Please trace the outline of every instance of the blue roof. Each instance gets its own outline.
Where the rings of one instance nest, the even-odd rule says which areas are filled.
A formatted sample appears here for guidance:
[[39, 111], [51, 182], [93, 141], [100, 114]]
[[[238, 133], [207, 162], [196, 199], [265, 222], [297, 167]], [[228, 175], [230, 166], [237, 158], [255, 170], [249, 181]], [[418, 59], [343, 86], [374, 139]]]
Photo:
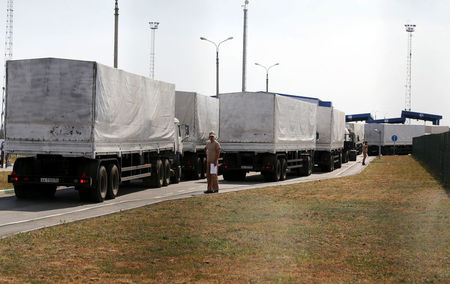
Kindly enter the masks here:
[[401, 124], [399, 123], [404, 124], [406, 120], [404, 117], [400, 117], [402, 118], [391, 118], [379, 119], [375, 120], [367, 121], [367, 123], [384, 123]]
[[439, 123], [442, 118], [442, 116], [440, 115], [438, 115], [423, 113], [408, 111], [403, 110], [401, 115], [403, 118], [418, 119], [416, 120], [432, 121], [433, 123], [433, 125], [439, 125]]
[[370, 113], [362, 113], [360, 114], [354, 114], [346, 115], [346, 122], [359, 121], [372, 121], [373, 119], [373, 118]]

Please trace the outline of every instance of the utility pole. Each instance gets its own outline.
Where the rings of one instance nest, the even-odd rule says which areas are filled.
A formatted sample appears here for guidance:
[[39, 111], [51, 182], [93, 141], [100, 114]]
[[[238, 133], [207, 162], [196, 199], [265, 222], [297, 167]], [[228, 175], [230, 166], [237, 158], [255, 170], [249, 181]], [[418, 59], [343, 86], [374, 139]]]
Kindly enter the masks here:
[[5, 42], [4, 66], [3, 89], [2, 96], [1, 119], [1, 129], [4, 136], [5, 126], [4, 128], [5, 116], [5, 102], [6, 96], [5, 98], [6, 92], [6, 62], [12, 59], [13, 55], [13, 0], [8, 0], [7, 5], [6, 29]]
[[151, 41], [150, 60], [150, 78], [154, 79], [155, 63], [155, 35], [157, 28], [158, 30], [159, 22], [149, 22], [151, 31]]
[[118, 19], [119, 15], [118, 0], [115, 0], [115, 21], [114, 40], [114, 68], [117, 68], [118, 66]]
[[243, 57], [242, 76], [242, 92], [246, 92], [246, 69], [247, 49], [247, 14], [249, 1], [245, 0], [245, 2], [243, 6], [244, 15], [244, 19], [243, 38]]
[[405, 110], [407, 111], [411, 111], [411, 77], [412, 73], [411, 69], [412, 65], [412, 35], [415, 30], [416, 25], [410, 24], [405, 24], [406, 31], [408, 35], [407, 60], [406, 81], [405, 88], [406, 86], [405, 99]]

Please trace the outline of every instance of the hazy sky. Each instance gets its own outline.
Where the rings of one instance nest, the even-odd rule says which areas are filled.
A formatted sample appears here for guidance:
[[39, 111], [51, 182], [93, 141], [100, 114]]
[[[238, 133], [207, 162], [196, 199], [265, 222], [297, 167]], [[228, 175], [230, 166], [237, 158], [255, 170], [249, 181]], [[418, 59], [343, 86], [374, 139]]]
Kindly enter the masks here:
[[[417, 24], [413, 39], [412, 82], [412, 110], [444, 115], [443, 125], [450, 125], [450, 0], [250, 0], [248, 18], [247, 91], [265, 90], [265, 71], [253, 63], [268, 65], [279, 62], [270, 72], [270, 91], [298, 95], [310, 96], [332, 101], [334, 105], [348, 114], [370, 112], [378, 118], [398, 117], [405, 106], [407, 35], [403, 24], [408, 23]], [[149, 21], [160, 21], [160, 26], [156, 33], [156, 55], [155, 78], [176, 84], [177, 90], [195, 91], [208, 95], [215, 95], [215, 49], [212, 44], [199, 40], [200, 35], [217, 42], [233, 35], [234, 39], [220, 46], [220, 92], [241, 91], [242, 53], [243, 0], [119, 0], [119, 68], [130, 72], [148, 76], [150, 57], [150, 34]], [[14, 0], [14, 59], [45, 57], [57, 57], [95, 61], [113, 66], [114, 0]], [[4, 40], [6, 17], [6, 0], [2, 0], [0, 6], [0, 33]], [[4, 44], [0, 44], [1, 54], [4, 54]]]

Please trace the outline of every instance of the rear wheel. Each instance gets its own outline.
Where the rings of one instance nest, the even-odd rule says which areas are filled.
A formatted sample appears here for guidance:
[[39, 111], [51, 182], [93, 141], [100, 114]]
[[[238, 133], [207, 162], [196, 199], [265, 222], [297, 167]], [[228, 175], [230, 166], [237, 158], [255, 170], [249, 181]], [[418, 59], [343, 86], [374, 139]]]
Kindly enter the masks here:
[[120, 180], [118, 167], [114, 164], [110, 164], [107, 171], [108, 175], [108, 180], [107, 193], [106, 198], [111, 199], [113, 199], [118, 195]]
[[204, 157], [201, 159], [202, 163], [201, 174], [200, 178], [202, 179], [206, 178], [207, 164], [207, 162], [206, 157]]
[[170, 163], [168, 159], [164, 159], [163, 166], [164, 173], [163, 186], [166, 186], [170, 184]]
[[178, 184], [179, 183], [181, 179], [182, 171], [181, 166], [177, 166], [174, 170], [174, 174], [171, 178], [171, 183], [176, 184]]
[[306, 156], [306, 161], [303, 161], [303, 167], [298, 169], [301, 176], [308, 176], [312, 174], [313, 165], [312, 164], [312, 160], [310, 156], [308, 156], [307, 158]]
[[95, 186], [91, 191], [92, 195], [92, 200], [95, 202], [103, 202], [106, 197], [107, 193], [108, 179], [107, 171], [105, 167], [103, 165], [98, 169], [97, 180]]
[[287, 169], [287, 163], [286, 159], [282, 158], [283, 159], [280, 159], [281, 170], [279, 180], [282, 181], [286, 180], [287, 174], [286, 175]]
[[153, 168], [152, 177], [152, 185], [153, 187], [158, 188], [162, 187], [164, 180], [164, 175], [163, 164], [161, 160], [159, 159], [157, 159]]
[[38, 196], [37, 191], [33, 191], [33, 189], [32, 185], [23, 185], [15, 184], [14, 187], [15, 195], [17, 199], [23, 199], [34, 198]]
[[337, 165], [336, 163], [336, 168], [341, 168], [342, 164], [342, 153], [339, 153], [338, 158]]

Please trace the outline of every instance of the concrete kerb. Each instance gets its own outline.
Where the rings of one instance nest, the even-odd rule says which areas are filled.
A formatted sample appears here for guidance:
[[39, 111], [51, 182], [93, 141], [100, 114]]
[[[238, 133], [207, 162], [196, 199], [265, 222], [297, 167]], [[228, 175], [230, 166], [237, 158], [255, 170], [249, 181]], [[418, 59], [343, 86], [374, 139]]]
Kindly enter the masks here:
[[[14, 193], [14, 189], [12, 188], [10, 189], [6, 189], [0, 190], [0, 195], [3, 194], [9, 194]], [[9, 166], [5, 168], [0, 168], [0, 172], [11, 172], [13, 168], [13, 165]]]

